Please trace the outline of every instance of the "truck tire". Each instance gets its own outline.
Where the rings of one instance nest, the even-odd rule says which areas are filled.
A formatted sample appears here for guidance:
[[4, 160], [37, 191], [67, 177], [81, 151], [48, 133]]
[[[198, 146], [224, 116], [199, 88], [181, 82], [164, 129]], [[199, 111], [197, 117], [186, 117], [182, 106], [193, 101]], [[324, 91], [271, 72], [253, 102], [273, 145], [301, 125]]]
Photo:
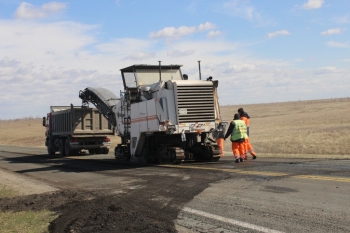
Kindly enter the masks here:
[[104, 154], [108, 154], [109, 152], [109, 148], [104, 148], [103, 153]]
[[51, 139], [48, 139], [47, 143], [47, 147], [48, 155], [54, 155], [55, 153], [55, 147]]
[[71, 150], [69, 140], [67, 140], [69, 139], [65, 140], [64, 148], [65, 152], [65, 155], [68, 156], [75, 154], [73, 152], [73, 150]]
[[65, 148], [64, 144], [65, 140], [64, 139], [60, 139], [59, 146], [59, 151], [61, 156], [65, 156], [66, 155], [65, 153], [65, 149], [64, 146]]
[[97, 153], [96, 149], [90, 149], [88, 150], [90, 155], [96, 154]]

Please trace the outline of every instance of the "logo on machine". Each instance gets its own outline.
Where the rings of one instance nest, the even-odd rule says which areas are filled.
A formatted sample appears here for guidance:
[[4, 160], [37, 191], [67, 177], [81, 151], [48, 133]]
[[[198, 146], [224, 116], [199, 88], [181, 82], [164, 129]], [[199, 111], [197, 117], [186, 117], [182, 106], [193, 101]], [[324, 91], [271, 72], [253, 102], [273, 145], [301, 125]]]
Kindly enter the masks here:
[[189, 127], [190, 132], [194, 132], [199, 129], [201, 129], [202, 126], [205, 126], [205, 124], [203, 123], [199, 124], [190, 124]]
[[187, 108], [179, 108], [178, 110], [178, 114], [181, 115], [187, 115]]

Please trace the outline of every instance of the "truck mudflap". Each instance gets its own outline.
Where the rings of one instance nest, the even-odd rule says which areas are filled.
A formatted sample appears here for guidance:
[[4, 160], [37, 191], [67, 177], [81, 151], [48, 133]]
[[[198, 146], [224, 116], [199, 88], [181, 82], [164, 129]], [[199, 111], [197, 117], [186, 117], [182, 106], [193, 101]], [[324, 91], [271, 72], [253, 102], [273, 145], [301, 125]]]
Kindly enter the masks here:
[[113, 107], [117, 105], [120, 99], [113, 93], [107, 89], [102, 87], [88, 87], [81, 91], [79, 93], [79, 98], [81, 98], [83, 102], [83, 105], [88, 103], [89, 102], [93, 103], [102, 115], [104, 115], [111, 125], [115, 127], [116, 125], [116, 119], [115, 114], [113, 110]]

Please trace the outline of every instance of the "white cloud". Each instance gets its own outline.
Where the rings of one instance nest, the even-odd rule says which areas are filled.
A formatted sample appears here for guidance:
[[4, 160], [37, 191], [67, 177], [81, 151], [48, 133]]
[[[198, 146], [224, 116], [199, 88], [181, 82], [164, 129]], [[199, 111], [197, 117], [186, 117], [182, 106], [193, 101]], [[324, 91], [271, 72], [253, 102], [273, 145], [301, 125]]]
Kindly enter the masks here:
[[223, 72], [227, 74], [227, 73], [238, 72], [244, 72], [251, 71], [255, 69], [255, 66], [251, 64], [242, 64], [240, 65], [232, 65], [226, 70]]
[[223, 73], [227, 74], [235, 72], [246, 72], [251, 71], [255, 69], [255, 66], [251, 64], [242, 64], [238, 65], [230, 65]]
[[[161, 60], [163, 64], [181, 64], [183, 73], [189, 74], [190, 80], [198, 79], [198, 60], [202, 61], [201, 66], [203, 79], [211, 76], [219, 81], [219, 93], [221, 105], [232, 104], [232, 93], [236, 93], [234, 103], [253, 103], [290, 100], [295, 100], [296, 92], [299, 99], [338, 97], [327, 94], [332, 90], [336, 90], [338, 96], [346, 96], [348, 92], [347, 88], [350, 84], [349, 70], [336, 70], [332, 73], [332, 68], [325, 68], [317, 70], [306, 71], [302, 69], [288, 69], [295, 64], [282, 60], [276, 60], [260, 58], [248, 49], [253, 44], [224, 40], [216, 41], [207, 39], [199, 40], [182, 39], [170, 44], [164, 44], [152, 39], [113, 38], [108, 41], [99, 41], [97, 35], [100, 28], [95, 25], [89, 25], [73, 22], [64, 22], [50, 23], [38, 21], [8, 20], [0, 20], [0, 97], [3, 101], [0, 105], [0, 119], [8, 119], [29, 116], [43, 116], [49, 109], [49, 105], [81, 105], [81, 100], [77, 97], [79, 91], [89, 86], [100, 86], [105, 87], [117, 95], [122, 88], [120, 73], [121, 68], [140, 63], [147, 64], [158, 64], [157, 60]], [[213, 31], [211, 23], [195, 27], [195, 31]], [[310, 86], [317, 86], [310, 94]], [[333, 75], [331, 84], [327, 75]]]
[[336, 67], [328, 66], [327, 67], [323, 67], [316, 70], [315, 73], [315, 74], [319, 75], [320, 74], [328, 74], [337, 72], [337, 71]]
[[26, 2], [22, 2], [14, 14], [15, 18], [22, 19], [31, 19], [44, 18], [61, 11], [65, 9], [66, 7], [66, 3], [52, 2], [44, 4], [39, 7], [37, 7], [31, 4]]
[[224, 32], [217, 30], [216, 31], [212, 31], [208, 32], [207, 37], [208, 38], [213, 38], [218, 37], [224, 34], [222, 33]]
[[331, 47], [346, 48], [350, 48], [350, 46], [349, 42], [342, 42], [344, 43], [340, 42], [330, 41], [326, 43], [327, 45]]
[[340, 28], [332, 28], [334, 29], [330, 29], [322, 32], [321, 35], [330, 35], [337, 34], [341, 34], [344, 30]]
[[10, 67], [20, 64], [20, 62], [14, 59], [9, 59], [8, 57], [4, 57], [3, 60], [0, 60], [0, 67]]
[[248, 3], [247, 1], [233, 0], [232, 0], [224, 3], [224, 8], [230, 10], [232, 14], [246, 19], [253, 20], [256, 16], [257, 18], [258, 14], [253, 6], [249, 4]]
[[189, 50], [183, 51], [175, 50], [171, 50], [173, 51], [168, 51], [167, 54], [168, 56], [173, 57], [181, 57], [190, 55], [194, 53], [196, 51], [194, 50]]
[[308, 0], [308, 2], [304, 3], [302, 6], [303, 9], [308, 10], [321, 8], [324, 2], [324, 0]]
[[243, 0], [230, 0], [223, 3], [221, 10], [220, 8], [220, 13], [224, 13], [232, 16], [242, 18], [251, 22], [257, 23], [260, 27], [261, 26], [272, 23], [271, 22], [271, 20], [262, 15], [250, 2], [251, 1]]
[[73, 65], [69, 58], [87, 46], [91, 45], [96, 41], [93, 35], [97, 27], [93, 25], [86, 25], [73, 22], [43, 23], [35, 21], [9, 20], [0, 20], [0, 33], [1, 41], [0, 56], [2, 56], [15, 59], [25, 63], [30, 62], [38, 63], [43, 65], [51, 63], [53, 61], [61, 65], [69, 65], [70, 62]]
[[348, 24], [350, 23], [350, 19], [349, 15], [348, 15], [341, 17], [337, 17], [333, 18], [333, 19], [332, 21], [339, 24]]
[[128, 56], [123, 59], [127, 60], [144, 60], [150, 58], [155, 57], [155, 53], [146, 53], [138, 52], [140, 53], [133, 54]]
[[267, 38], [270, 39], [277, 36], [284, 35], [290, 35], [290, 32], [286, 30], [279, 30], [281, 31], [271, 32], [273, 33], [268, 33]]
[[129, 56], [131, 54], [135, 54], [139, 52], [140, 51], [144, 51], [148, 49], [154, 45], [155, 43], [150, 41], [138, 39], [130, 38], [121, 38], [119, 39], [115, 39], [109, 42], [101, 43], [97, 45], [96, 44], [96, 49], [100, 52], [110, 54], [117, 54], [123, 57]]
[[212, 23], [208, 22], [207, 22], [203, 24], [200, 24], [198, 27], [198, 31], [203, 31], [210, 30], [216, 28], [216, 25]]
[[197, 27], [193, 26], [193, 27], [182, 26], [178, 28], [172, 27], [167, 27], [157, 32], [151, 32], [149, 35], [150, 38], [155, 39], [164, 39], [162, 38], [169, 39], [179, 39], [184, 36], [199, 32], [213, 29], [217, 26], [214, 26], [216, 25], [209, 22], [204, 23], [206, 24], [201, 24]]

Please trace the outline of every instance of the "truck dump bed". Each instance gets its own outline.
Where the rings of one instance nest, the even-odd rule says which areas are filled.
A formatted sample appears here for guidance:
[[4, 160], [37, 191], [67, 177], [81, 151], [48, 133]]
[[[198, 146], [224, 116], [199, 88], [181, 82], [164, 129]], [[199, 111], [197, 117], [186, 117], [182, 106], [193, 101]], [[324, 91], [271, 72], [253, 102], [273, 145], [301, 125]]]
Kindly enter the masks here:
[[95, 136], [110, 135], [114, 135], [114, 129], [104, 116], [95, 108], [80, 107], [68, 106], [51, 106], [52, 124], [52, 135], [60, 135], [83, 136]]

